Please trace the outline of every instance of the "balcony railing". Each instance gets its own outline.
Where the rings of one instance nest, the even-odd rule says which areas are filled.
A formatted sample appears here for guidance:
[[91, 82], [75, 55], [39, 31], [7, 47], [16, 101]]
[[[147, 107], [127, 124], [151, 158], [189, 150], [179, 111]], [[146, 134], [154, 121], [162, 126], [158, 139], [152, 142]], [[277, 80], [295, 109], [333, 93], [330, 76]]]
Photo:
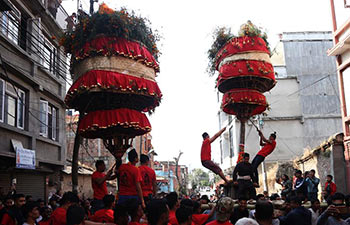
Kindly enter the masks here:
[[66, 30], [67, 26], [67, 24], [66, 19], [67, 19], [69, 15], [68, 14], [60, 3], [62, 1], [56, 0], [42, 0], [42, 1], [52, 17], [56, 20], [57, 24], [59, 25], [61, 29]]

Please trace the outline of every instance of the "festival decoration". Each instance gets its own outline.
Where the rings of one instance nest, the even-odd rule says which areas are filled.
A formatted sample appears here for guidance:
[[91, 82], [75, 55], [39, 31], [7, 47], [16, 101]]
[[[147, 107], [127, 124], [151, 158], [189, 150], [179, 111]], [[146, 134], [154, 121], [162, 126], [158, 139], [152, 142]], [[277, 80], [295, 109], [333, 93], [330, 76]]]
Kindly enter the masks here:
[[159, 37], [149, 27], [146, 19], [139, 17], [123, 8], [117, 12], [106, 5], [101, 4], [97, 13], [90, 16], [81, 16], [80, 21], [72, 32], [67, 32], [60, 42], [67, 54], [71, 54], [71, 71], [73, 83], [66, 95], [65, 102], [68, 107], [78, 110], [82, 116], [77, 130], [81, 136], [87, 138], [102, 138], [106, 148], [119, 160], [130, 146], [134, 137], [150, 132], [151, 126], [145, 113], [151, 113], [160, 103], [162, 96], [161, 92], [155, 80], [159, 67], [157, 60], [160, 53], [155, 44]]
[[234, 36], [228, 28], [220, 28], [215, 31], [214, 36], [215, 40], [208, 52], [209, 64], [208, 71], [212, 74], [218, 71], [217, 84], [218, 90], [224, 94], [221, 107], [224, 112], [236, 116], [241, 123], [240, 157], [244, 151], [245, 123], [252, 116], [263, 113], [268, 107], [265, 97], [263, 93], [270, 90], [274, 87], [276, 82], [273, 67], [270, 60], [270, 51], [266, 34], [249, 21], [241, 26], [238, 36]]

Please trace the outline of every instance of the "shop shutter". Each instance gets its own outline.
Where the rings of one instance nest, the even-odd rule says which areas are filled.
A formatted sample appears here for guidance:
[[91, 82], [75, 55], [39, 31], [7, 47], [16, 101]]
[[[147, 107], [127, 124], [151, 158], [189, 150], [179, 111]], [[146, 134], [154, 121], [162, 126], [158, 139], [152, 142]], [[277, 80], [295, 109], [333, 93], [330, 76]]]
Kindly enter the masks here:
[[16, 184], [17, 193], [21, 193], [25, 195], [32, 195], [34, 201], [40, 198], [44, 200], [45, 198], [45, 176], [41, 174], [20, 173], [16, 173], [15, 176], [17, 180], [17, 186]]
[[9, 173], [5, 173], [1, 172], [0, 175], [0, 187], [4, 188], [3, 189], [4, 194], [7, 194], [10, 189], [11, 183], [11, 178]]

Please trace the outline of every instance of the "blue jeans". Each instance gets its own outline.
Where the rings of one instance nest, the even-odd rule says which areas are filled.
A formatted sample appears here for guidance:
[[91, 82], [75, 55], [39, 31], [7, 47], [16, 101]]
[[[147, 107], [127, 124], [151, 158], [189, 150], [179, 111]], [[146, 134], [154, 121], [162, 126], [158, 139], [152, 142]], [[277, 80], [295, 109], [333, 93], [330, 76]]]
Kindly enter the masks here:
[[118, 200], [118, 204], [121, 204], [131, 199], [135, 199], [139, 201], [140, 201], [139, 197], [138, 196], [124, 195], [120, 195]]

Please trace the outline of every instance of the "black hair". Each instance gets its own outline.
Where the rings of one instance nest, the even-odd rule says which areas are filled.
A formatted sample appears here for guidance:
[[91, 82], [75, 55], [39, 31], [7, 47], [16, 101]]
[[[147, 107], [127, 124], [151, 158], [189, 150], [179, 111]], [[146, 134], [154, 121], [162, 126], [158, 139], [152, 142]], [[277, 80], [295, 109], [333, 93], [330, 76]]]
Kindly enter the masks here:
[[243, 156], [243, 158], [248, 157], [250, 157], [249, 153], [244, 153]]
[[199, 202], [197, 201], [193, 201], [193, 213], [196, 213], [197, 211], [200, 207], [201, 206]]
[[286, 174], [284, 174], [282, 175], [286, 177], [286, 180], [289, 180], [289, 176]]
[[137, 215], [137, 212], [140, 205], [140, 201], [136, 199], [130, 199], [125, 202], [125, 203], [127, 211], [127, 212], [131, 218], [132, 217], [133, 217]]
[[30, 212], [32, 212], [33, 209], [37, 207], [38, 208], [39, 206], [37, 202], [32, 201], [28, 201], [23, 207], [22, 209], [22, 213], [25, 220], [28, 219], [28, 216]]
[[172, 192], [170, 193], [165, 197], [167, 205], [168, 205], [169, 209], [173, 209], [178, 201], [178, 194], [176, 192]]
[[61, 205], [63, 205], [69, 202], [74, 203], [79, 203], [79, 197], [75, 194], [73, 192], [69, 191], [69, 192], [64, 193], [60, 202]]
[[315, 173], [317, 172], [313, 169], [312, 169], [309, 171]]
[[145, 164], [145, 163], [149, 162], [149, 157], [147, 155], [143, 154], [141, 154], [140, 158], [140, 162], [141, 164]]
[[205, 139], [210, 135], [206, 132], [204, 132], [202, 135], [203, 139]]
[[331, 199], [332, 201], [336, 200], [340, 200], [344, 201], [345, 199], [345, 195], [339, 192], [336, 192], [332, 197], [331, 195]]
[[302, 203], [302, 199], [298, 196], [292, 196], [289, 198], [289, 202], [294, 202], [299, 205], [303, 204]]
[[118, 204], [115, 206], [114, 213], [114, 223], [117, 224], [117, 222], [121, 217], [125, 217], [127, 218], [128, 216], [126, 206], [122, 204]]
[[261, 194], [257, 194], [259, 195], [256, 195], [256, 199], [258, 199], [262, 197], [265, 198], [265, 195]]
[[331, 175], [327, 175], [327, 177], [331, 178], [331, 180], [333, 180], [333, 176]]
[[135, 162], [138, 156], [138, 155], [135, 149], [134, 148], [132, 149], [128, 152], [128, 160], [131, 162]]
[[13, 198], [15, 201], [19, 199], [20, 198], [25, 198], [25, 195], [23, 194], [15, 194], [14, 193]]
[[4, 202], [6, 202], [8, 200], [14, 200], [13, 196], [9, 195], [8, 195], [4, 198]]
[[115, 200], [115, 196], [113, 195], [106, 195], [103, 197], [103, 201], [105, 208], [109, 207], [108, 208], [112, 207], [113, 204]]
[[66, 218], [66, 225], [76, 225], [80, 224], [84, 221], [85, 213], [85, 212], [84, 208], [78, 205], [72, 205], [67, 209]]
[[181, 199], [180, 206], [181, 207], [187, 207], [193, 210], [194, 204], [194, 202], [190, 199], [183, 199], [182, 201]]
[[239, 197], [238, 199], [239, 203], [241, 201], [247, 201], [249, 200], [245, 197]]
[[33, 198], [32, 195], [28, 195], [26, 196], [25, 197], [26, 201], [27, 201], [32, 198]]
[[315, 199], [311, 200], [311, 205], [312, 205], [317, 202], [321, 203], [320, 202], [319, 199]]
[[103, 160], [97, 160], [95, 163], [95, 167], [97, 168], [101, 165], [105, 163], [104, 162]]
[[302, 172], [302, 171], [297, 169], [296, 171], [295, 169], [295, 174], [300, 174], [301, 176]]
[[207, 200], [205, 201], [210, 202], [210, 200], [208, 196], [209, 195], [202, 195], [200, 199], [201, 200]]
[[274, 209], [273, 205], [271, 202], [264, 200], [258, 200], [255, 207], [255, 216], [256, 220], [261, 220], [263, 221], [271, 219], [273, 217]]
[[276, 132], [272, 133], [269, 135], [272, 136], [275, 140], [276, 138]]
[[270, 200], [277, 200], [277, 198], [281, 197], [276, 193], [275, 193], [270, 196]]
[[154, 199], [149, 202], [146, 208], [146, 214], [149, 225], [157, 225], [158, 222], [161, 217], [161, 215], [167, 212], [168, 210], [168, 208], [165, 201], [161, 199]]
[[175, 215], [178, 222], [180, 224], [184, 223], [191, 220], [192, 211], [189, 208], [185, 207], [181, 207], [177, 209]]

